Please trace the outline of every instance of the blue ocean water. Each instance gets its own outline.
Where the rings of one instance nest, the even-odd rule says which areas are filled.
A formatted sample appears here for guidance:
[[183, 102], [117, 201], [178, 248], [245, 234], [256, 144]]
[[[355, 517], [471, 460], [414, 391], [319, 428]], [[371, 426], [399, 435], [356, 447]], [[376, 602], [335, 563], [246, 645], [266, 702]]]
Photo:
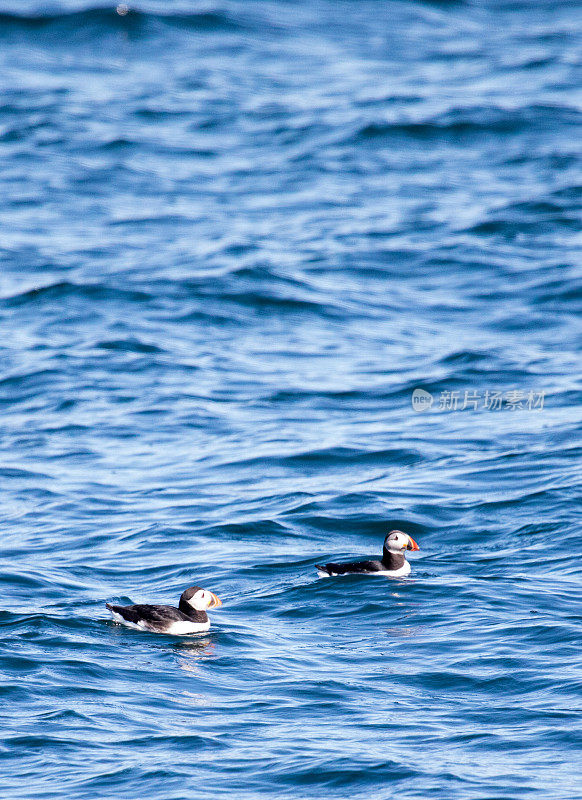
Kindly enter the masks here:
[[[357, 0], [181, 0], [106, 6], [82, 0], [0, 0], [0, 246], [1, 654], [3, 727], [0, 786], [2, 800], [163, 800], [340, 798], [386, 800], [576, 800], [582, 797], [582, 695], [580, 583], [581, 324], [582, 4], [571, 0], [440, 2]], [[202, 639], [157, 636], [124, 629], [109, 620], [104, 601], [173, 603], [194, 582], [217, 593], [225, 602]], [[317, 579], [314, 563], [379, 553], [384, 534], [394, 526], [410, 532], [420, 544], [409, 579]], [[431, 407], [412, 409], [415, 388], [432, 396]]]

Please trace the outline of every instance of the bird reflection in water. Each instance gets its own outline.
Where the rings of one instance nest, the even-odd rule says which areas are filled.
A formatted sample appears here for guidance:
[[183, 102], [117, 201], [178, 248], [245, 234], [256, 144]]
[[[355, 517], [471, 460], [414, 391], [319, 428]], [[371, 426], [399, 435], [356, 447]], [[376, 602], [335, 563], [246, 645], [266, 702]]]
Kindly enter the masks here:
[[[174, 649], [178, 657], [177, 661], [179, 668], [192, 675], [200, 674], [202, 671], [200, 667], [201, 661], [215, 657], [215, 643], [208, 637], [189, 641], [182, 640], [174, 645]], [[209, 696], [199, 693], [185, 690], [181, 694], [187, 704], [198, 706], [204, 706], [211, 705], [212, 701]]]
[[216, 656], [215, 649], [215, 643], [209, 636], [202, 639], [198, 638], [195, 640], [181, 640], [174, 645], [174, 649], [178, 657], [178, 664], [180, 668], [187, 672], [194, 673], [200, 672], [199, 662]]

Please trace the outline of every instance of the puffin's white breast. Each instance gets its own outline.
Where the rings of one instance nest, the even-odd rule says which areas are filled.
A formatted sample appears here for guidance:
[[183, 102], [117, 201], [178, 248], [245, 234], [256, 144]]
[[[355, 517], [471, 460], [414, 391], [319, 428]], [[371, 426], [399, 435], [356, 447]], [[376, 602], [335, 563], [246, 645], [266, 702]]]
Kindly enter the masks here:
[[204, 632], [208, 630], [210, 626], [210, 621], [208, 620], [202, 623], [197, 623], [186, 621], [178, 621], [171, 623], [163, 632], [174, 635], [185, 635]]
[[374, 573], [369, 573], [372, 574], [391, 577], [402, 577], [407, 575], [410, 573], [411, 569], [410, 563], [405, 559], [403, 566], [396, 570], [381, 571]]

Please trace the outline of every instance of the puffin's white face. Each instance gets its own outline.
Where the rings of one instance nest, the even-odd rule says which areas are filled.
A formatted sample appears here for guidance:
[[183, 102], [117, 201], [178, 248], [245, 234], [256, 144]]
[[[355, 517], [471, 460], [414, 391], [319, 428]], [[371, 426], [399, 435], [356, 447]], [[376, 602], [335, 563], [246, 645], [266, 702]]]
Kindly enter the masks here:
[[389, 533], [385, 540], [385, 548], [392, 552], [400, 552], [405, 549], [412, 550], [419, 550], [419, 547], [412, 537], [402, 531], [394, 530]]
[[190, 606], [199, 611], [217, 607], [222, 605], [222, 601], [213, 593], [207, 590], [200, 589], [187, 601]]

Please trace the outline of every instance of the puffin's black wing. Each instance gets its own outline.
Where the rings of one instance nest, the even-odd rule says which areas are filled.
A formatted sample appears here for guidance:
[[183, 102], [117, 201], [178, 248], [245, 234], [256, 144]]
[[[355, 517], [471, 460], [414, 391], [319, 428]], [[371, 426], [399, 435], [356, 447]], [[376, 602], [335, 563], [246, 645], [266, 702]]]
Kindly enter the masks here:
[[329, 563], [325, 565], [316, 565], [316, 568], [331, 575], [360, 574], [364, 574], [386, 570], [386, 566], [379, 560], [367, 560], [367, 561], [340, 563]]
[[152, 605], [142, 604], [127, 606], [121, 606], [106, 604], [108, 609], [118, 614], [128, 622], [136, 624], [143, 622], [151, 626], [162, 625], [166, 625], [171, 622], [188, 620], [189, 619], [176, 608], [170, 606]]

